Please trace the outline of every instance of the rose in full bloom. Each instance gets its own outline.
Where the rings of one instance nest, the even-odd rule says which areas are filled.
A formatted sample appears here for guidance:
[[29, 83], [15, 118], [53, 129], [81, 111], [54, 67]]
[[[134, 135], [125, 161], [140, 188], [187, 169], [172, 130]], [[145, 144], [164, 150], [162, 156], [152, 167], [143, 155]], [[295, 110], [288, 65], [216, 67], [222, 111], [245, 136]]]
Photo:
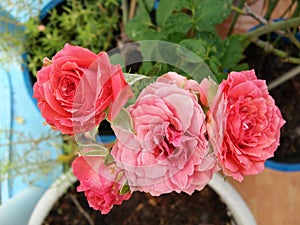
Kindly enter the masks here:
[[156, 82], [143, 89], [134, 105], [130, 106], [128, 110], [133, 122], [133, 131], [112, 125], [117, 137], [117, 141], [111, 153], [115, 159], [118, 166], [124, 169], [127, 180], [132, 191], [136, 190], [150, 193], [155, 196], [174, 191], [192, 194], [194, 190], [201, 190], [211, 179], [213, 174], [218, 168], [214, 157], [210, 154], [206, 135], [205, 116], [199, 104], [195, 94], [178, 86], [176, 82], [182, 78], [180, 75], [173, 73], [174, 82], [169, 81], [170, 76], [161, 78]]
[[221, 82], [217, 93], [208, 113], [208, 122], [207, 127], [210, 141], [225, 174], [239, 181], [243, 180], [244, 175], [256, 174], [261, 172], [264, 168], [264, 162], [269, 158], [273, 156], [275, 151], [279, 144], [280, 134], [280, 129], [285, 122], [282, 117], [280, 112], [273, 99], [269, 94], [264, 80], [257, 79], [254, 70], [238, 72], [232, 72], [228, 75], [228, 79]]
[[122, 107], [127, 101], [132, 94], [130, 86], [126, 83], [120, 65], [111, 65], [108, 56], [105, 52], [101, 52], [97, 55], [87, 49], [67, 44], [51, 60], [44, 58], [44, 66], [37, 74], [37, 81], [34, 86], [34, 93], [33, 97], [37, 99], [39, 108], [46, 121], [49, 125], [65, 134], [72, 135], [92, 130], [106, 117], [106, 111], [108, 111], [108, 119], [114, 119]]
[[72, 162], [72, 167], [74, 174], [78, 179], [80, 181], [80, 185], [77, 187], [77, 191], [83, 191], [85, 195], [90, 206], [96, 210], [100, 210], [103, 215], [109, 213], [113, 205], [118, 205], [122, 204], [123, 200], [128, 200], [131, 196], [131, 192], [124, 194], [120, 194], [120, 190], [123, 184], [125, 183], [124, 176], [122, 176], [122, 171], [115, 166], [115, 164], [105, 165], [103, 156], [79, 156]]

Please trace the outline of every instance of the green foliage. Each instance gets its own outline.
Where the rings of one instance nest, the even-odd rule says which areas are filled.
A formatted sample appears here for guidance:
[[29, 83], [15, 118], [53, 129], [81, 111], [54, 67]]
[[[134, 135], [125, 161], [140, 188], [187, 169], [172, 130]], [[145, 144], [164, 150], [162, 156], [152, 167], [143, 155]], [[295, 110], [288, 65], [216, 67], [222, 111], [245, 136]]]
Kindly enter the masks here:
[[[209, 67], [219, 81], [227, 77], [227, 71], [238, 71], [248, 69], [248, 64], [242, 63], [244, 51], [250, 43], [254, 43], [260, 47], [265, 51], [281, 57], [283, 61], [299, 64], [300, 60], [291, 56], [286, 52], [276, 49], [276, 42], [266, 41], [261, 41], [260, 36], [277, 33], [280, 37], [284, 36], [290, 39], [292, 45], [300, 49], [300, 41], [293, 36], [298, 30], [300, 23], [300, 6], [299, 1], [291, 1], [281, 15], [283, 17], [290, 13], [289, 17], [286, 21], [282, 21], [274, 23], [270, 19], [273, 12], [279, 1], [277, 0], [263, 1], [267, 10], [265, 15], [258, 15], [252, 12], [250, 8], [246, 5], [246, 1], [242, 0], [236, 3], [231, 0], [184, 0], [180, 1], [174, 0], [161, 0], [156, 11], [152, 12], [154, 1], [150, 1], [138, 0], [138, 7], [135, 17], [126, 24], [126, 33], [133, 41], [154, 40], [160, 40], [175, 43], [187, 48], [199, 56]], [[239, 15], [248, 16], [265, 25], [257, 30], [247, 33], [236, 35], [231, 34], [239, 16]], [[154, 73], [159, 75], [170, 70], [175, 70], [177, 69], [169, 65], [162, 66], [161, 63], [152, 63], [147, 62], [141, 68], [139, 72], [149, 74]], [[232, 14], [233, 18], [226, 37], [222, 40], [216, 30], [216, 25], [220, 24]], [[157, 49], [153, 46], [147, 46], [146, 51], [141, 50], [143, 54], [157, 54]]]
[[113, 125], [119, 129], [126, 131], [133, 132], [133, 123], [131, 118], [128, 112], [128, 111], [123, 108], [122, 108], [116, 119], [112, 122]]
[[[200, 0], [202, 1], [188, 0], [181, 1], [173, 0], [161, 0], [156, 11], [154, 19], [150, 17], [149, 2], [146, 5], [145, 1], [140, 0], [136, 15], [133, 19], [126, 24], [126, 31], [129, 37], [134, 41], [149, 40], [161, 40], [170, 41], [187, 48], [195, 53], [207, 64], [217, 77], [218, 80], [223, 79], [226, 75], [224, 71], [233, 69], [238, 67], [239, 62], [242, 58], [242, 38], [236, 37], [223, 41], [217, 33], [215, 25], [219, 24], [230, 15], [232, 0]], [[142, 67], [143, 71], [138, 71], [141, 73], [154, 70], [150, 68], [154, 66], [157, 68], [157, 65], [149, 64]], [[167, 65], [161, 73], [171, 70], [175, 70]], [[227, 57], [232, 54], [235, 50], [234, 56]]]
[[28, 58], [28, 67], [35, 76], [37, 70], [42, 66], [42, 62], [44, 57], [50, 58], [58, 51], [63, 48], [64, 44], [68, 43], [81, 46], [87, 48], [96, 53], [107, 50], [115, 44], [116, 36], [118, 33], [120, 19], [119, 6], [116, 0], [105, 1], [103, 0], [99, 1], [87, 0], [80, 1], [72, 0], [67, 0], [64, 4], [50, 11], [48, 16], [43, 20], [41, 21], [36, 17], [31, 18], [25, 25], [26, 40], [24, 43], [25, 52], [27, 52]]
[[130, 188], [128, 184], [129, 183], [125, 183], [122, 187], [120, 191], [120, 194], [126, 194], [130, 192]]
[[[244, 50], [250, 42], [255, 43], [264, 49], [269, 49], [270, 52], [283, 57], [285, 61], [300, 63], [300, 61], [285, 54], [272, 48], [268, 48], [268, 42], [256, 42], [258, 37], [262, 34], [274, 32], [273, 25], [269, 21], [279, 1], [275, 0], [264, 1], [264, 6], [267, 10], [265, 15], [256, 15], [246, 9], [245, 0], [236, 1], [228, 0], [160, 0], [157, 10], [153, 10], [155, 0], [137, 0], [137, 5], [134, 17], [124, 25], [127, 19], [121, 20], [121, 16], [127, 17], [128, 5], [136, 1], [104, 0], [84, 0], [80, 1], [72, 0], [66, 0], [66, 4], [51, 11], [46, 20], [40, 21], [37, 16], [41, 8], [41, 1], [3, 0], [0, 16], [1, 29], [0, 36], [0, 61], [6, 63], [10, 61], [12, 57], [20, 56], [22, 52], [27, 52], [28, 66], [34, 75], [42, 65], [42, 61], [45, 56], [50, 58], [68, 42], [75, 45], [79, 45], [90, 49], [96, 53], [107, 50], [111, 47], [116, 45], [116, 36], [120, 35], [121, 39], [125, 36], [119, 28], [125, 25], [126, 34], [132, 41], [151, 40], [160, 40], [179, 44], [196, 53], [208, 65], [219, 81], [226, 77], [226, 71], [247, 69], [247, 65], [241, 64]], [[252, 32], [248, 35], [231, 35], [239, 15], [249, 16], [261, 23], [268, 23], [260, 32]], [[177, 69], [167, 64], [144, 62], [139, 72], [147, 74], [154, 73], [158, 75], [169, 70]], [[227, 37], [223, 41], [219, 36], [215, 27], [226, 19], [232, 14], [233, 18]], [[290, 13], [290, 18], [300, 18], [300, 2], [293, 0], [281, 16], [285, 16]], [[299, 20], [292, 24], [286, 23], [288, 29], [278, 28], [284, 31], [286, 37], [291, 38], [291, 42], [300, 48], [300, 42], [290, 37], [298, 30]], [[148, 55], [157, 54], [156, 46], [148, 46], [141, 52]], [[18, 13], [15, 20], [9, 16], [13, 11]], [[8, 25], [19, 28], [12, 32]], [[25, 16], [28, 20], [20, 20]], [[120, 62], [120, 57], [114, 59]]]

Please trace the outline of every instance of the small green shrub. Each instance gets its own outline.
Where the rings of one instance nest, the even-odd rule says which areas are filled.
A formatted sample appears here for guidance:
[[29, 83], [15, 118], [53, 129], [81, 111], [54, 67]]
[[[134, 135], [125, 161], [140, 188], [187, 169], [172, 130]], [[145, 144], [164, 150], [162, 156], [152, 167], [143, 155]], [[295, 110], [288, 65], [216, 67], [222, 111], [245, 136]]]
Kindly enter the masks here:
[[90, 49], [96, 53], [107, 50], [116, 43], [116, 35], [118, 35], [119, 25], [121, 16], [119, 11], [120, 9], [118, 1], [114, 0], [107, 1], [103, 0], [99, 1], [87, 0], [78, 1], [74, 0], [68, 0], [50, 11], [48, 15], [41, 21], [36, 17], [29, 20], [25, 25], [26, 40], [24, 43], [24, 49], [27, 54], [28, 66], [33, 75], [36, 75], [36, 71], [41, 68], [43, 59], [45, 56], [50, 58], [58, 51], [63, 48], [64, 44], [68, 43], [81, 46]]

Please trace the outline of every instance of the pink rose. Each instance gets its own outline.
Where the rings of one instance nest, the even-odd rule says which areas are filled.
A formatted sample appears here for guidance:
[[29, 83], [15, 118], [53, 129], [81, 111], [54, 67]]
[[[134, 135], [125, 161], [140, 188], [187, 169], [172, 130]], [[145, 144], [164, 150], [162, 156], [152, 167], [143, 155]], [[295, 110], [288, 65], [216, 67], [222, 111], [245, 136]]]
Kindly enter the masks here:
[[124, 76], [120, 67], [110, 64], [108, 56], [104, 51], [97, 55], [87, 49], [67, 44], [51, 60], [45, 58], [44, 66], [37, 74], [37, 81], [34, 86], [34, 93], [33, 97], [37, 99], [39, 108], [43, 116], [48, 124], [66, 134], [72, 135], [92, 130], [105, 118], [107, 108], [108, 110], [108, 119], [113, 120], [127, 100], [132, 94], [130, 87], [124, 80]]
[[275, 151], [279, 144], [280, 134], [280, 129], [285, 122], [282, 117], [280, 112], [273, 99], [269, 94], [267, 88], [265, 81], [257, 79], [254, 70], [239, 72], [232, 72], [228, 75], [228, 79], [223, 81], [220, 85], [216, 96], [208, 113], [208, 128], [209, 139], [225, 174], [237, 180], [242, 181], [244, 175], [256, 174], [261, 172], [264, 168], [264, 162], [269, 158], [273, 156]]
[[211, 179], [213, 174], [217, 169], [215, 158], [209, 153], [208, 142], [206, 137], [205, 116], [194, 94], [177, 86], [176, 78], [181, 79], [178, 75], [173, 74], [175, 77], [175, 82], [170, 82], [159, 78], [158, 80], [167, 82], [156, 82], [148, 86], [142, 91], [134, 105], [129, 107], [128, 111], [132, 118], [133, 124], [133, 132], [113, 126], [115, 132], [118, 140], [113, 148], [111, 153], [115, 159], [118, 166], [124, 169], [131, 190], [136, 190], [150, 193], [155, 196], [174, 191], [192, 194], [194, 190], [201, 190]]
[[177, 86], [189, 91], [198, 92], [199, 92], [199, 87], [200, 89], [199, 83], [198, 83], [194, 80], [190, 80], [183, 76], [178, 74], [175, 72], [169, 72], [161, 76], [157, 79], [157, 82], [160, 82], [172, 84], [176, 84]]
[[104, 157], [100, 156], [80, 156], [76, 158], [72, 164], [72, 168], [75, 176], [79, 179], [80, 183], [81, 184], [77, 187], [77, 191], [84, 192], [88, 202], [90, 206], [96, 210], [100, 210], [103, 215], [109, 213], [113, 205], [122, 205], [123, 200], [127, 200], [131, 197], [131, 193], [124, 194], [120, 194], [120, 190], [125, 181], [121, 171], [114, 164], [106, 165], [104, 163]]

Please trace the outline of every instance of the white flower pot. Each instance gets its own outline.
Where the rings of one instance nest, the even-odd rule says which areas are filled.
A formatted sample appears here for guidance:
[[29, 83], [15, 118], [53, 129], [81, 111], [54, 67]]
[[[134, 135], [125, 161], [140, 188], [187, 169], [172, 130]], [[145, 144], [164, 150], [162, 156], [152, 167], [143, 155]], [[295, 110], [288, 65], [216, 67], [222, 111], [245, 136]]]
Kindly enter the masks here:
[[45, 192], [36, 205], [29, 220], [28, 225], [41, 225], [44, 220], [47, 216], [51, 210], [53, 206], [66, 191], [72, 185], [77, 181], [77, 179], [73, 174], [71, 170], [66, 173], [60, 176]]
[[[252, 214], [244, 200], [242, 198], [229, 182], [225, 181], [223, 177], [219, 174], [215, 174], [209, 185], [220, 197], [221, 199], [227, 206], [233, 217], [235, 222], [236, 223], [231, 225], [256, 225], [256, 222]], [[51, 210], [53, 206], [71, 185], [73, 185], [77, 180], [74, 176], [70, 170], [69, 172], [61, 176], [44, 194], [40, 199], [33, 212], [29, 221], [28, 225], [41, 225], [44, 220], [47, 216]]]

